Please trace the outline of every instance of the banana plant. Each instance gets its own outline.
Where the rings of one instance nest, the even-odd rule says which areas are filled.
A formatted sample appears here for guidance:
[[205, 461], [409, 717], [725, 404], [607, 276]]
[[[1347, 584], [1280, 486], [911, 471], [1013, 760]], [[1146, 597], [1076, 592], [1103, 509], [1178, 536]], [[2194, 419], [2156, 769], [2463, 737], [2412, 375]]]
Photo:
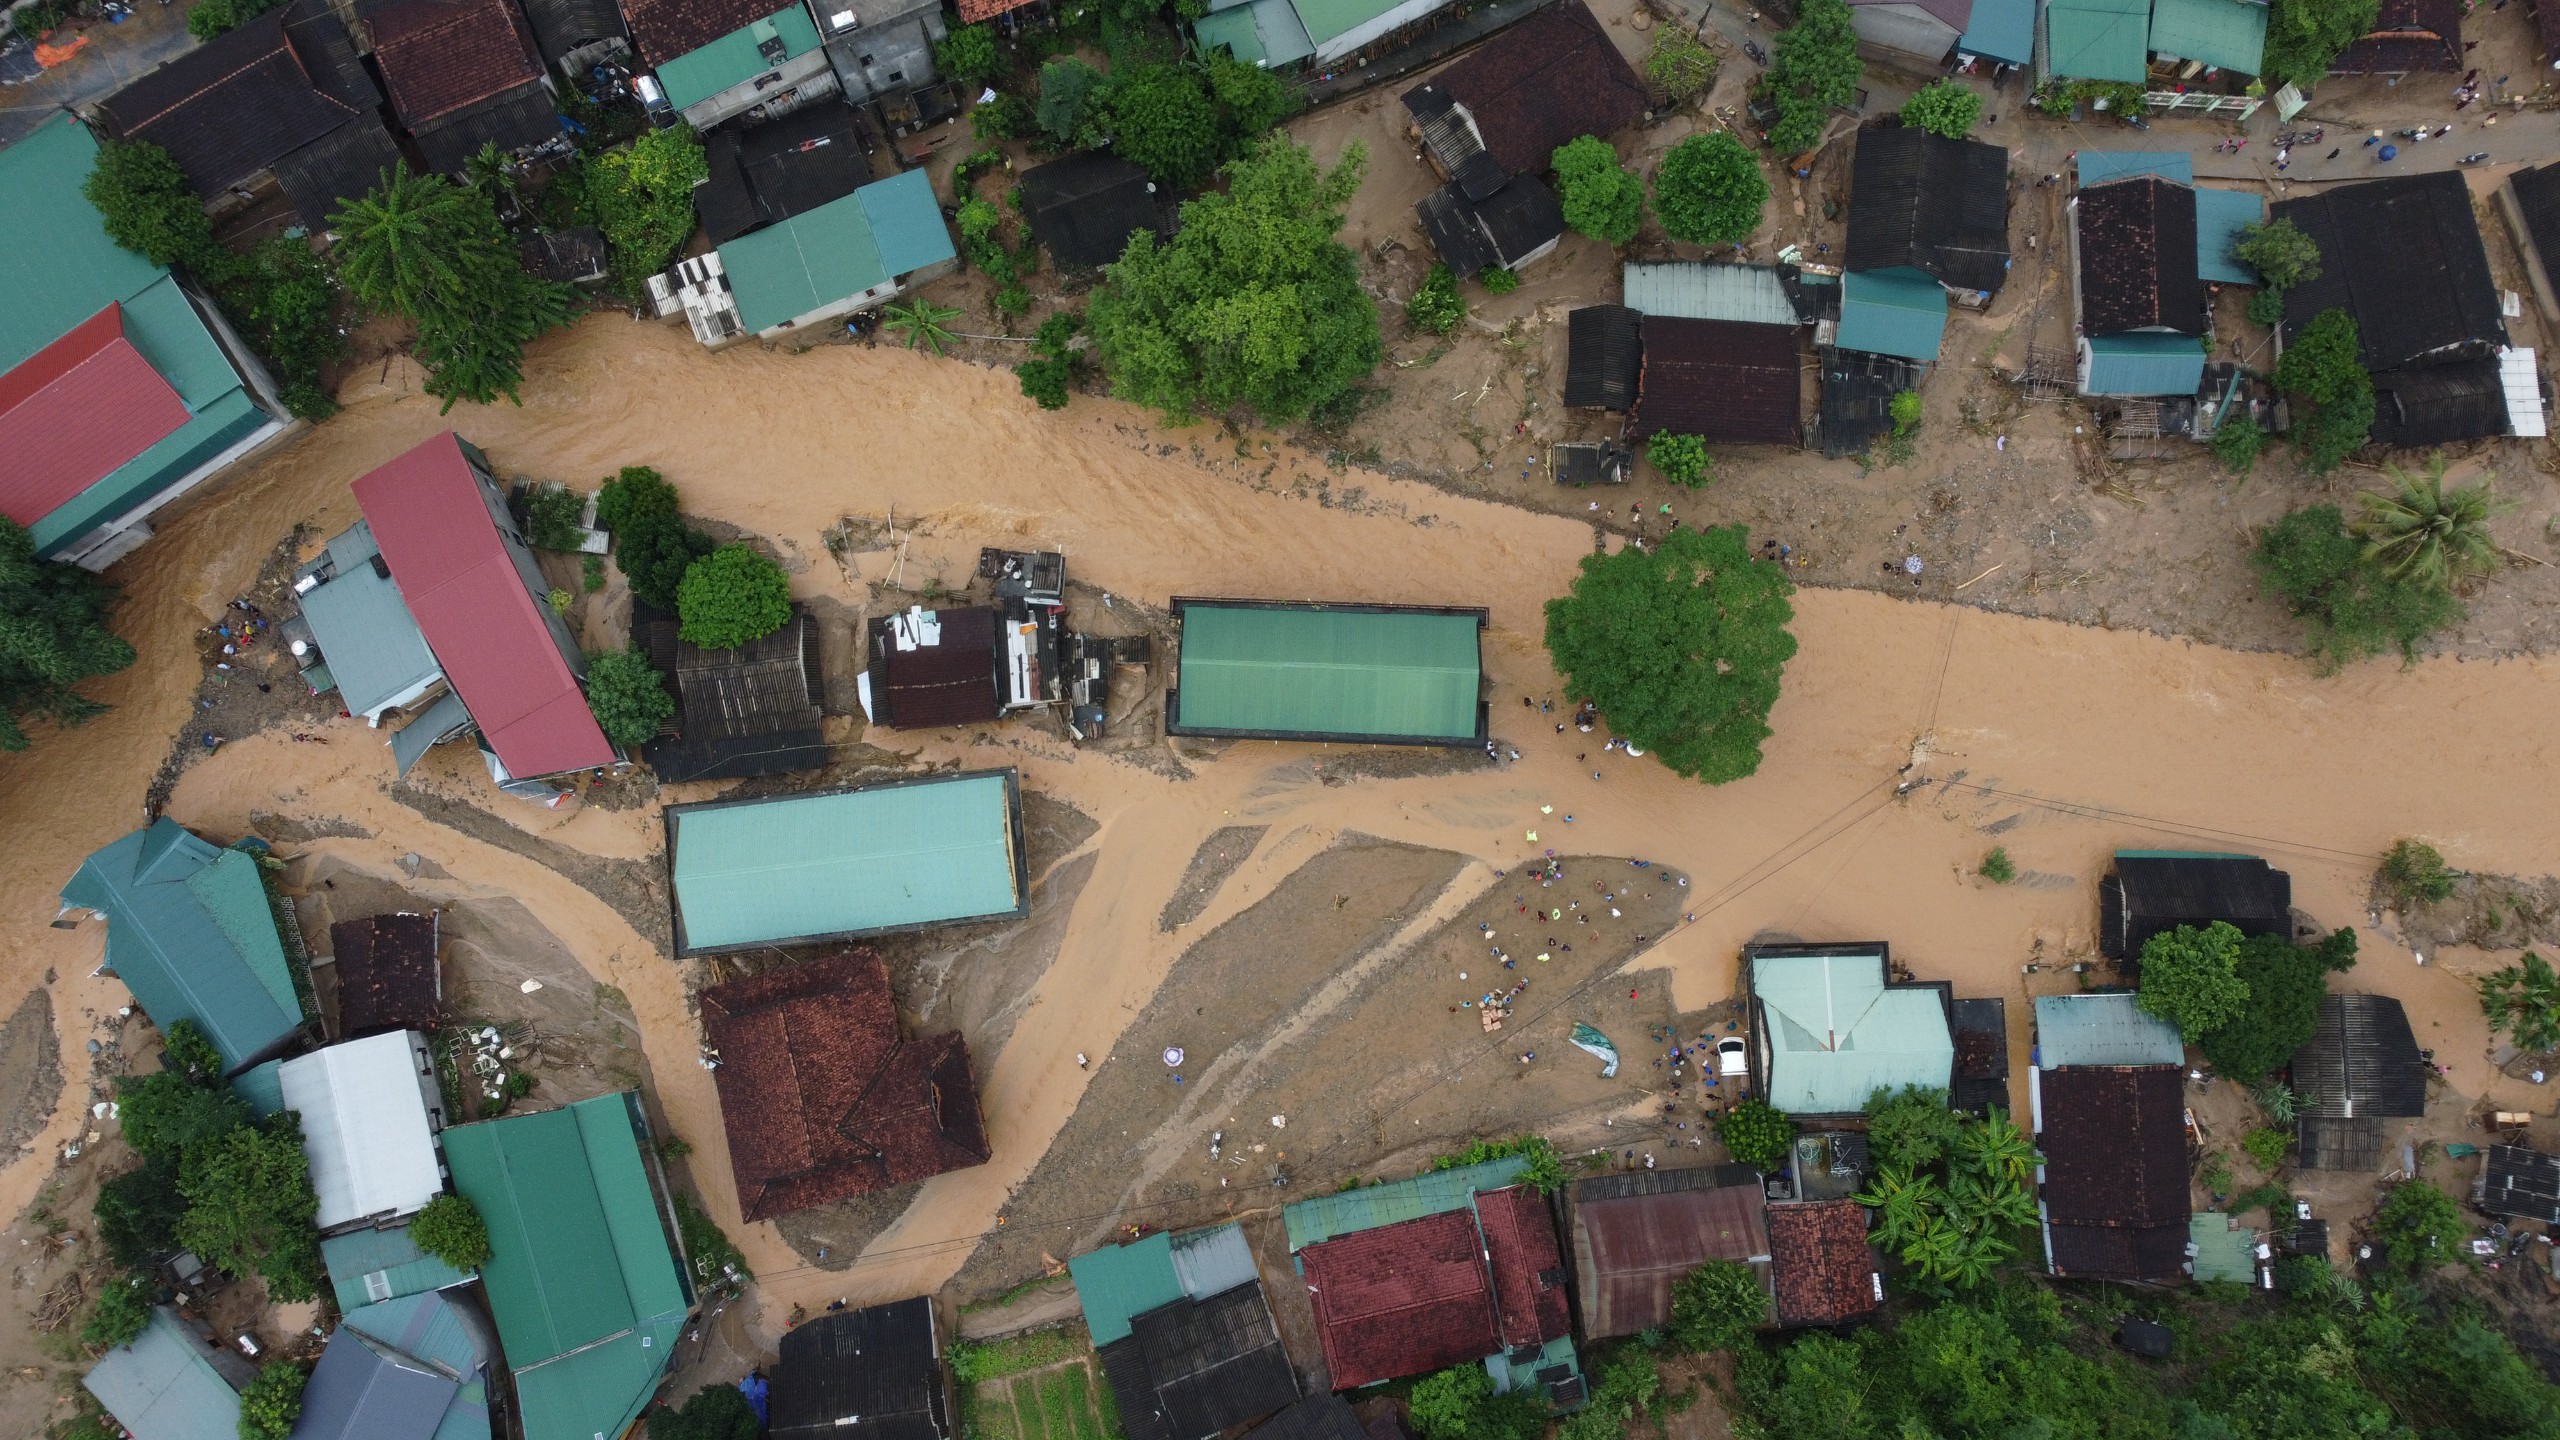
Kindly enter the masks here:
[[1854, 1197], [1858, 1203], [1878, 1212], [1875, 1240], [1884, 1249], [1900, 1253], [1921, 1235], [1938, 1208], [1941, 1193], [1933, 1175], [1914, 1175], [1908, 1166], [1885, 1166], [1872, 1177], [1866, 1190]]
[[2042, 1159], [2026, 1135], [1998, 1107], [1992, 1107], [1982, 1121], [1966, 1126], [1957, 1143], [1963, 1164], [1984, 1180], [1999, 1180], [2023, 1188]]

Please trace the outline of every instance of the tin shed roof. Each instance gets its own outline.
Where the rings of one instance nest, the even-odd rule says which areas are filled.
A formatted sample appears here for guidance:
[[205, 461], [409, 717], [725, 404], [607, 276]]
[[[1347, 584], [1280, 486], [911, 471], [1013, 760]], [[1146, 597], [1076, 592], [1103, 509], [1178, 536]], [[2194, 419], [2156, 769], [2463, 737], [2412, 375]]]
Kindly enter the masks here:
[[358, 716], [370, 716], [442, 675], [435, 656], [385, 563], [377, 568], [380, 548], [369, 525], [361, 521], [329, 543], [326, 562], [334, 567], [333, 575], [299, 596], [298, 604], [327, 663], [346, 709]]
[[2140, 1066], [2184, 1064], [2184, 1045], [2178, 1027], [2140, 1010], [2137, 996], [2127, 992], [2095, 992], [2035, 998], [2036, 1049], [2039, 1066], [2048, 1070], [2063, 1066]]
[[1168, 732], [1175, 734], [1407, 743], [1473, 744], [1482, 734], [1480, 638], [1486, 611], [1175, 598], [1171, 605], [1182, 632], [1175, 691], [1168, 701]]
[[129, 1344], [112, 1349], [82, 1376], [82, 1384], [136, 1440], [234, 1440], [239, 1426], [240, 1403], [238, 1389], [252, 1374], [245, 1361], [208, 1341], [168, 1307], [154, 1307], [142, 1332]]
[[1597, 304], [1569, 311], [1568, 369], [1564, 387], [1564, 404], [1576, 408], [1594, 408], [1622, 412], [1633, 404], [1641, 372], [1640, 315], [1633, 307]]
[[1776, 267], [1726, 263], [1673, 261], [1669, 262], [1627, 262], [1622, 268], [1622, 285], [1626, 306], [1649, 317], [1731, 321], [1770, 325], [1795, 325], [1801, 320]]
[[2199, 187], [2194, 191], [2197, 211], [2197, 264], [2200, 278], [2209, 282], [2254, 285], [2260, 282], [2256, 272], [2231, 253], [2246, 226], [2265, 220], [2265, 202], [2263, 196], [2247, 192]]
[[2425, 1114], [2429, 1066], [2420, 1051], [2401, 1001], [2390, 997], [2361, 993], [2332, 993], [2321, 999], [2314, 1036], [2291, 1060], [2292, 1083], [2304, 1115], [2368, 1118], [2415, 1118]]
[[1845, 266], [1853, 279], [1858, 272], [1909, 268], [1955, 288], [1996, 293], [2005, 281], [2008, 264], [2008, 156], [2001, 146], [1940, 136], [1887, 120], [1858, 130], [1852, 173]]
[[[427, 1096], [437, 1088], [423, 1038], [407, 1031], [395, 1031], [330, 1046], [284, 1062], [279, 1075], [285, 1107], [301, 1113], [303, 1143], [319, 1205], [314, 1222], [325, 1231], [361, 1219], [409, 1215], [443, 1192], [443, 1176]], [[440, 1099], [434, 1121], [442, 1122]]]
[[2150, 0], [2051, 0], [2045, 11], [2046, 43], [2050, 72], [2057, 77], [2140, 84], [2147, 74]]
[[[200, 197], [211, 200], [266, 169], [279, 158], [357, 116], [359, 110], [322, 92], [290, 41], [284, 12], [272, 10], [175, 57], [99, 102], [99, 111], [110, 131], [122, 139], [152, 143], [167, 151]], [[357, 82], [369, 91], [370, 83], [357, 71]]]
[[2494, 282], [2466, 183], [2459, 173], [2448, 170], [2404, 175], [2338, 187], [2273, 205], [2273, 215], [2290, 220], [2316, 243], [2322, 260], [2319, 274], [2285, 292], [2285, 322], [2291, 335], [2328, 308], [2342, 308], [2357, 321], [2362, 364], [2371, 372], [2492, 355], [2507, 339]]
[[1671, 1319], [1671, 1288], [1702, 1264], [1717, 1259], [1767, 1264], [1770, 1254], [1765, 1197], [1756, 1172], [1730, 1177], [1719, 1167], [1637, 1173], [1664, 1183], [1643, 1193], [1585, 1198], [1617, 1176], [1575, 1185], [1571, 1218], [1574, 1262], [1585, 1336], [1595, 1340], [1666, 1327]]
[[1292, 1251], [1344, 1234], [1447, 1211], [1472, 1208], [1475, 1194], [1512, 1184], [1528, 1162], [1515, 1155], [1474, 1165], [1433, 1171], [1405, 1180], [1312, 1198], [1284, 1206], [1284, 1222]]
[[1843, 277], [1841, 313], [1835, 339], [1838, 348], [1928, 362], [1936, 359], [1948, 311], [1948, 297], [1940, 284], [1917, 270], [1902, 269], [1886, 271], [1852, 272]]
[[936, 1440], [950, 1431], [932, 1300], [920, 1296], [887, 1304], [820, 1314], [784, 1332], [770, 1390], [771, 1440]]
[[363, 1308], [376, 1307], [466, 1283], [472, 1276], [426, 1254], [416, 1246], [405, 1224], [385, 1229], [361, 1229], [323, 1238], [319, 1247], [342, 1313], [352, 1318]]
[[449, 1404], [461, 1388], [458, 1380], [344, 1325], [331, 1333], [302, 1393], [300, 1415], [291, 1433], [292, 1440], [434, 1440]]

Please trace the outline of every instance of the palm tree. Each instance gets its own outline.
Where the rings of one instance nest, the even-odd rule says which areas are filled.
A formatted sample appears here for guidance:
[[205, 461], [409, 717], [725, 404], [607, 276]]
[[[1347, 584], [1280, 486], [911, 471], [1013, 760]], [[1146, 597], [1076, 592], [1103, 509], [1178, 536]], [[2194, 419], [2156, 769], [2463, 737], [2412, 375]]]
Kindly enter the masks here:
[[1937, 1206], [1939, 1191], [1935, 1178], [1927, 1175], [1914, 1176], [1908, 1166], [1887, 1166], [1880, 1169], [1865, 1191], [1855, 1197], [1857, 1203], [1878, 1211], [1876, 1241], [1884, 1249], [1899, 1252], [1921, 1236]]
[[1962, 1232], [1944, 1217], [1933, 1215], [1924, 1222], [1919, 1231], [1902, 1250], [1901, 1258], [1927, 1279], [1944, 1280], [1967, 1241]]
[[914, 349], [921, 343], [938, 355], [945, 355], [953, 337], [946, 324], [963, 313], [957, 308], [940, 306], [920, 297], [905, 305], [890, 305], [883, 310], [886, 328], [905, 333], [907, 348]]
[[2350, 528], [2365, 539], [2364, 558], [2382, 563], [2389, 577], [2447, 591], [2460, 580], [2488, 573], [2498, 564], [2498, 548], [2488, 532], [2488, 521], [2509, 506], [2496, 501], [2487, 480], [2446, 490], [2443, 481], [2448, 462], [2438, 453], [2430, 456], [2424, 474], [2414, 474], [2394, 466], [2384, 467], [2397, 492], [2360, 491], [2361, 513]]
[[1991, 1232], [2033, 1224], [2038, 1218], [2034, 1201], [2022, 1185], [2005, 1174], [1986, 1176], [1965, 1172], [1957, 1174], [1948, 1185], [1946, 1206], [1950, 1218], [1969, 1232]]

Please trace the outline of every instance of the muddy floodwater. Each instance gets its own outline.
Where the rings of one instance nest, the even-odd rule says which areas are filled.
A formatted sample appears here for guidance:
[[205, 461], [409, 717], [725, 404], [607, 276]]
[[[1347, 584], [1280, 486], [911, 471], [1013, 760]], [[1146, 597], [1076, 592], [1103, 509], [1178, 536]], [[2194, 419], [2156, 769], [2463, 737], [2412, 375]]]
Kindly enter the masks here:
[[[1076, 878], [1054, 961], [1038, 972], [1000, 1051], [976, 1056], [994, 1161], [930, 1181], [848, 1270], [812, 1268], [768, 1225], [738, 1225], [710, 1074], [699, 1065], [685, 975], [626, 907], [393, 793], [380, 735], [337, 721], [303, 744], [278, 731], [237, 739], [183, 773], [168, 813], [226, 839], [259, 814], [296, 817], [313, 837], [293, 849], [403, 882], [424, 901], [510, 896], [627, 1000], [664, 1118], [697, 1148], [692, 1171], [758, 1271], [767, 1332], [793, 1304], [914, 1294], [952, 1277], [1003, 1213], [1096, 1078], [1074, 1056], [1107, 1054], [1192, 941], [1257, 904], [1347, 835], [1457, 856], [1423, 924], [1457, 911], [1542, 850], [1646, 859], [1691, 878], [1676, 925], [1629, 965], [1668, 970], [1683, 1010], [1724, 998], [1734, 985], [1738, 947], [1757, 934], [1891, 941], [1897, 960], [1968, 995], [2023, 996], [2069, 988], [2069, 976], [2020, 966], [2086, 955], [2104, 860], [2116, 848], [2244, 849], [2292, 872], [2297, 905], [2325, 924], [2361, 926], [2364, 955], [2349, 984], [2402, 997], [2463, 1095], [2532, 1103], [2532, 1089], [2494, 1076], [2465, 972], [2496, 961], [2455, 951], [2418, 964], [2366, 901], [2374, 858], [2398, 835], [2428, 836], [2456, 866], [2538, 876], [2560, 868], [2560, 751], [2549, 743], [2560, 661], [2369, 664], [2323, 680], [2299, 660], [1836, 590], [1799, 594], [1793, 661], [1760, 773], [1720, 789], [1687, 783], [1520, 707], [1556, 691], [1539, 642], [1542, 601], [1562, 592], [1595, 538], [1587, 526], [1345, 469], [1202, 427], [1167, 432], [1133, 409], [1081, 398], [1057, 416], [1033, 409], [1006, 374], [879, 348], [705, 354], [682, 332], [602, 316], [537, 348], [523, 405], [439, 412], [399, 362], [351, 387], [346, 413], [177, 518], [120, 573], [138, 665], [91, 688], [114, 710], [0, 762], [0, 810], [19, 857], [0, 877], [0, 1014], [50, 979], [62, 1071], [88, 1076], [86, 1046], [126, 997], [96, 978], [103, 930], [48, 928], [77, 858], [141, 822], [145, 791], [188, 717], [200, 676], [191, 642], [298, 523], [325, 537], [357, 516], [348, 482], [447, 425], [484, 447], [501, 471], [588, 485], [626, 463], [655, 465], [681, 489], [687, 511], [758, 533], [793, 559], [798, 594], [859, 607], [875, 580], [964, 582], [981, 544], [1063, 549], [1075, 578], [1154, 607], [1181, 593], [1486, 606], [1495, 734], [1523, 754], [1515, 766], [1325, 784], [1325, 748], [1244, 742], [1177, 768], [1080, 751], [1032, 723], [993, 729], [991, 744], [931, 732], [867, 739], [931, 762], [1020, 765], [1027, 789], [1076, 807], [1093, 828], [1046, 869]], [[481, 788], [473, 803], [529, 836], [604, 867], [656, 864], [655, 809], [547, 811]], [[0, 1205], [21, 1212], [89, 1122], [79, 1082], [0, 1181]], [[1251, 849], [1177, 929], [1159, 925], [1211, 837]], [[842, 518], [894, 516], [903, 545], [838, 560], [820, 537]], [[1998, 887], [1970, 875], [1992, 844], [2005, 845], [2021, 877]], [[466, 792], [468, 771], [441, 755], [429, 783]]]

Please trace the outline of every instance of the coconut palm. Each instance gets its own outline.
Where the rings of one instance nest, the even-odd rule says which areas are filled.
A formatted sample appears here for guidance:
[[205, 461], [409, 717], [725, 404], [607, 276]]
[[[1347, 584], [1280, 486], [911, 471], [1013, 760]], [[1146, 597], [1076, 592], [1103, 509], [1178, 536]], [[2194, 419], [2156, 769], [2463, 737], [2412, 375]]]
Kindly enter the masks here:
[[907, 348], [914, 349], [921, 343], [938, 355], [947, 354], [952, 335], [946, 325], [962, 313], [958, 308], [941, 306], [919, 297], [906, 305], [890, 305], [883, 310], [885, 328], [905, 333]]
[[2431, 456], [2423, 473], [2412, 473], [2391, 465], [2384, 468], [2396, 491], [2360, 491], [2361, 512], [2350, 528], [2365, 540], [2364, 558], [2381, 563], [2390, 577], [2444, 591], [2460, 580], [2488, 573], [2498, 565], [2498, 549], [2487, 530], [2489, 519], [2508, 507], [2494, 499], [2488, 480], [2447, 489], [2442, 482], [2448, 464], [2440, 454]]
[[1857, 1203], [1877, 1211], [1876, 1241], [1882, 1248], [1899, 1252], [1922, 1235], [1941, 1198], [1935, 1178], [1926, 1174], [1915, 1176], [1908, 1166], [1885, 1166], [1878, 1171], [1865, 1191], [1856, 1196]]

